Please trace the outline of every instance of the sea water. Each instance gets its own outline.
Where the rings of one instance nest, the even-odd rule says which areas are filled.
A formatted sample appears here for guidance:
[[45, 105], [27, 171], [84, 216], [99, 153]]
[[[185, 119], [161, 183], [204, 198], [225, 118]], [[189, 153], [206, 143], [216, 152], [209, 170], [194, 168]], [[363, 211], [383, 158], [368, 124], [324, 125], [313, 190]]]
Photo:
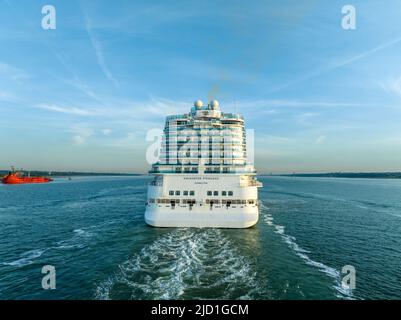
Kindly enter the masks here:
[[[71, 180], [60, 178], [49, 184], [31, 185], [0, 185], [0, 299], [401, 299], [401, 180], [314, 178], [274, 177], [261, 177], [264, 186], [260, 191], [260, 220], [255, 227], [248, 229], [203, 229], [183, 228], [161, 229], [148, 227], [143, 220], [149, 176], [131, 177], [78, 177]], [[53, 265], [56, 271], [56, 290], [43, 290], [41, 283], [44, 276], [41, 272], [44, 265]], [[344, 287], [342, 268], [347, 265], [356, 268], [356, 289]]]

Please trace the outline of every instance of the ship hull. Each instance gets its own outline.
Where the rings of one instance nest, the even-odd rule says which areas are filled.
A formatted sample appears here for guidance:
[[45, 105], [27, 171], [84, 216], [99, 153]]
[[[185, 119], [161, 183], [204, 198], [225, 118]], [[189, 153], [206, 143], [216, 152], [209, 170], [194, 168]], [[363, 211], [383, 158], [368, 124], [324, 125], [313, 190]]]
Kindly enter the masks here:
[[18, 184], [35, 184], [48, 183], [52, 181], [52, 179], [43, 177], [20, 177], [14, 174], [10, 174], [3, 178], [2, 181], [3, 184], [17, 185]]
[[[257, 186], [247, 186], [241, 185], [241, 175], [235, 175], [216, 174], [212, 175], [198, 174], [170, 174], [162, 176], [162, 182], [148, 186], [148, 200], [145, 213], [145, 222], [150, 225], [156, 227], [196, 227], [201, 228], [205, 227], [216, 228], [248, 228], [254, 226], [258, 221], [259, 216], [258, 195]], [[220, 196], [207, 196], [210, 190], [219, 192]], [[232, 196], [228, 196], [228, 191], [233, 191]], [[222, 190], [226, 190], [226, 196], [222, 195]], [[168, 195], [174, 191], [174, 196]], [[193, 195], [189, 192], [193, 190]], [[187, 195], [183, 195], [186, 190]], [[178, 190], [179, 195], [176, 195]]]
[[259, 215], [257, 207], [247, 208], [216, 208], [210, 209], [206, 207], [200, 208], [200, 207], [190, 210], [187, 208], [175, 208], [173, 209], [164, 207], [152, 206], [147, 205], [145, 216], [145, 222], [149, 225], [155, 227], [181, 227], [210, 228], [249, 228], [258, 223]]
[[12, 185], [25, 184], [39, 184], [48, 183], [51, 181], [43, 181], [37, 182], [39, 181], [22, 182], [6, 182], [8, 181], [4, 182], [4, 181], [1, 183], [6, 184]]

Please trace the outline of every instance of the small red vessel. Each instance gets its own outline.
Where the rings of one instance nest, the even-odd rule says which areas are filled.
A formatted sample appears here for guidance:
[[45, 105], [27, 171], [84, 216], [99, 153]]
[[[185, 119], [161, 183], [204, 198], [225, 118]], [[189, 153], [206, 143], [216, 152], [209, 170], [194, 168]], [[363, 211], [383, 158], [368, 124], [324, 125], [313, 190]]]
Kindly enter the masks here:
[[47, 183], [53, 181], [51, 178], [45, 177], [29, 177], [31, 176], [26, 177], [19, 173], [12, 170], [7, 175], [2, 178], [2, 183], [5, 184], [22, 184], [43, 183]]

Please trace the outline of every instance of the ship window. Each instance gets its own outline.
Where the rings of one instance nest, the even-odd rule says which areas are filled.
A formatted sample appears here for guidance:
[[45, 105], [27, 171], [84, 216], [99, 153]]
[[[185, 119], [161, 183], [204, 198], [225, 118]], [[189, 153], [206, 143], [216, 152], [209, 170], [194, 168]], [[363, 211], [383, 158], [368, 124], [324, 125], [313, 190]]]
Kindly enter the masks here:
[[174, 191], [169, 191], [169, 195], [172, 196], [174, 195]]
[[195, 195], [195, 192], [194, 191], [190, 191], [190, 195], [193, 196]]
[[188, 196], [188, 191], [184, 191], [183, 194], [184, 196]]
[[226, 191], [222, 191], [222, 196], [226, 196], [227, 194], [227, 192]]
[[216, 196], [218, 196], [218, 191], [214, 191], [213, 195]]
[[180, 195], [180, 191], [175, 191], [175, 195], [179, 196]]
[[233, 196], [233, 191], [228, 191], [228, 196]]
[[212, 195], [212, 191], [207, 191], [207, 195], [210, 196]]

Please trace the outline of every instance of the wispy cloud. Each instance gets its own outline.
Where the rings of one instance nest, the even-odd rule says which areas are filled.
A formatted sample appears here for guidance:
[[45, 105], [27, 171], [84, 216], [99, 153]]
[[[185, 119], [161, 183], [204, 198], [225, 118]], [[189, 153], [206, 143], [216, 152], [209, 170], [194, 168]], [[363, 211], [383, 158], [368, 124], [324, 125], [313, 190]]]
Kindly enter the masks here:
[[0, 76], [2, 75], [9, 79], [10, 79], [17, 82], [22, 82], [22, 81], [30, 79], [31, 77], [26, 71], [16, 67], [9, 64], [0, 62]]
[[102, 129], [102, 131], [103, 135], [107, 136], [111, 134], [112, 132], [112, 130], [107, 128], [106, 129]]
[[80, 145], [84, 144], [87, 140], [89, 138], [94, 135], [94, 130], [86, 125], [87, 124], [77, 124], [79, 125], [74, 125], [70, 130], [73, 134], [73, 135], [72, 139], [75, 144]]
[[125, 136], [116, 138], [111, 140], [107, 142], [106, 143], [105, 145], [109, 147], [122, 148], [126, 148], [133, 149], [137, 148], [140, 143], [142, 142], [142, 144], [146, 143], [146, 142], [142, 135], [141, 135], [136, 132], [128, 132]]
[[95, 92], [91, 89], [89, 85], [82, 81], [73, 68], [68, 62], [64, 54], [59, 52], [53, 48], [49, 46], [48, 45], [49, 48], [53, 53], [57, 59], [67, 71], [71, 74], [72, 78], [73, 79], [68, 79], [56, 78], [59, 80], [71, 86], [84, 94], [89, 97], [100, 103], [104, 103], [103, 102]]
[[262, 142], [265, 144], [278, 144], [280, 145], [291, 142], [291, 141], [293, 138], [286, 137], [273, 135], [270, 134], [258, 133], [256, 137], [256, 139], [258, 142]]
[[318, 137], [317, 138], [315, 142], [315, 144], [320, 144], [322, 143], [326, 140], [326, 136], [325, 135], [321, 135]]
[[401, 97], [401, 77], [400, 77], [396, 79], [392, 79], [388, 81], [381, 82], [377, 82], [377, 83], [379, 86], [380, 87], [387, 92], [395, 94]]
[[9, 102], [21, 102], [21, 99], [20, 99], [13, 94], [8, 92], [2, 91], [0, 91], [0, 101]]
[[61, 79], [62, 81], [76, 89], [84, 94], [88, 97], [93, 99], [101, 104], [103, 104], [103, 100], [90, 88], [90, 86], [85, 83], [75, 74], [74, 73], [74, 77], [72, 80], [68, 79]]
[[100, 42], [96, 37], [93, 31], [91, 26], [91, 22], [85, 10], [83, 10], [83, 12], [85, 20], [85, 27], [89, 37], [91, 43], [94, 49], [96, 56], [98, 64], [106, 78], [112, 82], [116, 87], [119, 87], [119, 83], [114, 77], [110, 71], [105, 60], [102, 44]]
[[325, 101], [307, 101], [284, 99], [258, 99], [260, 100], [248, 101], [242, 101], [237, 104], [242, 108], [282, 108], [286, 107], [299, 108], [313, 107], [314, 108], [332, 108], [355, 107], [363, 107], [370, 106], [365, 103], [351, 103], [347, 102]]
[[79, 105], [69, 106], [46, 102], [35, 105], [35, 108], [57, 113], [73, 115], [85, 117], [94, 116], [112, 121], [130, 121], [134, 120], [136, 124], [139, 121], [145, 122], [150, 120], [155, 121], [164, 120], [165, 116], [173, 114], [180, 114], [188, 111], [192, 104], [188, 102], [173, 101], [171, 100], [157, 97], [153, 97], [146, 101], [139, 101], [119, 99], [112, 99], [101, 105], [98, 104], [94, 105]]
[[87, 116], [96, 115], [96, 112], [83, 109], [75, 107], [62, 107], [57, 105], [51, 104], [40, 104], [36, 106], [37, 108], [45, 110], [59, 113], [75, 115], [82, 116]]
[[315, 121], [314, 119], [319, 116], [319, 113], [310, 112], [306, 112], [298, 115], [296, 117], [298, 124], [303, 125], [313, 125]]
[[288, 82], [275, 88], [268, 92], [269, 94], [277, 92], [294, 85], [311, 79], [322, 75], [345, 66], [360, 60], [368, 57], [378, 52], [391, 47], [401, 42], [401, 37], [389, 41], [381, 44], [371, 49], [348, 58], [343, 59], [339, 59], [339, 61], [328, 66], [312, 72], [301, 77]]

